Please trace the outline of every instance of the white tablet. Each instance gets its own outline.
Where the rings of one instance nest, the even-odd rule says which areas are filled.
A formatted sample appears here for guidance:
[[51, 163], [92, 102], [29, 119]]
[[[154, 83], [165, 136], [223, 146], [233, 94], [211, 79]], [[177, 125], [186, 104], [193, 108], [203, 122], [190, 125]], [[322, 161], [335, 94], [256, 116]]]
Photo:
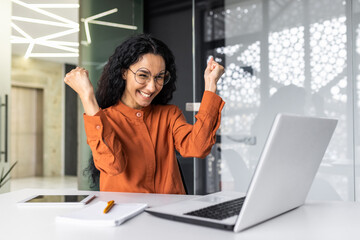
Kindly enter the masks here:
[[18, 202], [17, 205], [20, 206], [45, 206], [43, 205], [52, 206], [56, 206], [61, 205], [66, 206], [73, 205], [82, 206], [88, 203], [93, 199], [95, 198], [95, 195], [89, 195], [83, 194], [85, 195], [35, 195]]

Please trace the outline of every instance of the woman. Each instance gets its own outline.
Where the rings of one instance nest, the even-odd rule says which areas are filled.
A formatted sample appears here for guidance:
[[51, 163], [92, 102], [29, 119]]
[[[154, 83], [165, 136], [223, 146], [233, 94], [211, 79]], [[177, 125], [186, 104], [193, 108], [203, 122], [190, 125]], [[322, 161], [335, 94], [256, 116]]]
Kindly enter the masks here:
[[98, 89], [95, 97], [93, 88], [86, 70], [78, 67], [67, 74], [64, 80], [70, 87], [78, 93], [85, 110], [84, 118], [87, 141], [92, 151], [95, 167], [100, 170], [100, 191], [137, 192], [175, 194], [181, 194], [185, 193], [175, 154], [176, 149], [184, 157], [195, 157], [204, 158], [210, 151], [212, 146], [215, 142], [215, 133], [220, 123], [220, 114], [224, 103], [220, 97], [216, 95], [216, 83], [223, 73], [225, 69], [211, 58], [204, 73], [205, 83], [205, 91], [199, 112], [196, 116], [197, 120], [194, 125], [188, 124], [179, 108], [173, 105], [166, 105], [170, 100], [175, 89], [176, 75], [174, 56], [164, 43], [148, 35], [137, 35], [127, 40], [116, 48], [115, 52], [110, 58], [104, 69], [98, 84]]

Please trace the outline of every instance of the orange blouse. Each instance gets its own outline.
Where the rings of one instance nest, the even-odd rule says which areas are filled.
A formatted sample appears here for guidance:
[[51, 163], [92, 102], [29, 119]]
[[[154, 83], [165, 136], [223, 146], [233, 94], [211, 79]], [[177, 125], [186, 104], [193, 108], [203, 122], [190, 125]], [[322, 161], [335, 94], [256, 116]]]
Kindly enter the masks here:
[[85, 129], [88, 143], [92, 151], [95, 165], [100, 171], [100, 191], [178, 194], [185, 194], [185, 193], [176, 157], [175, 149], [184, 157], [194, 157], [203, 158], [208, 155], [215, 141], [215, 134], [220, 124], [221, 111], [224, 104], [223, 100], [214, 93], [205, 90], [199, 111], [195, 116], [197, 120], [194, 125], [188, 124], [180, 109], [174, 105], [150, 105], [140, 110], [128, 107], [121, 102], [106, 109], [102, 109], [94, 116], [88, 116], [84, 113]]

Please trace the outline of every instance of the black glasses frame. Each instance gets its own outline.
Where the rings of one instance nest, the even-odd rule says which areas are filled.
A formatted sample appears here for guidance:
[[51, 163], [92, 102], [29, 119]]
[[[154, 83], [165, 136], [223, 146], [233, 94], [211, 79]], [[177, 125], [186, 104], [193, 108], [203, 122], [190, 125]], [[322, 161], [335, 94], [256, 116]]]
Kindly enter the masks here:
[[[165, 80], [163, 84], [161, 84], [157, 81], [157, 77], [161, 74], [163, 73], [161, 72], [159, 73], [154, 76], [151, 73], [148, 69], [143, 67], [144, 68], [140, 68], [135, 72], [129, 68], [129, 69], [134, 75], [135, 81], [138, 83], [143, 85], [150, 81], [152, 76], [156, 84], [160, 86], [164, 86], [165, 85], [170, 81], [171, 77], [170, 72], [166, 70], [164, 70], [164, 75], [167, 76], [168, 76]], [[140, 70], [144, 70], [149, 73], [150, 73], [150, 78], [148, 79], [144, 82], [139, 82], [136, 77], [136, 75]]]

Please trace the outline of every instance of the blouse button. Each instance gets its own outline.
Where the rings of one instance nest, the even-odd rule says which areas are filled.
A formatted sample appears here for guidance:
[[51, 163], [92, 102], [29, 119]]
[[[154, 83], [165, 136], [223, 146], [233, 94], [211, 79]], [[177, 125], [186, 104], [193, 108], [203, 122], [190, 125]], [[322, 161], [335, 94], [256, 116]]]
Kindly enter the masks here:
[[142, 115], [142, 113], [141, 112], [137, 112], [136, 115], [136, 116], [140, 118]]
[[96, 127], [97, 131], [98, 130], [101, 128], [98, 124]]

